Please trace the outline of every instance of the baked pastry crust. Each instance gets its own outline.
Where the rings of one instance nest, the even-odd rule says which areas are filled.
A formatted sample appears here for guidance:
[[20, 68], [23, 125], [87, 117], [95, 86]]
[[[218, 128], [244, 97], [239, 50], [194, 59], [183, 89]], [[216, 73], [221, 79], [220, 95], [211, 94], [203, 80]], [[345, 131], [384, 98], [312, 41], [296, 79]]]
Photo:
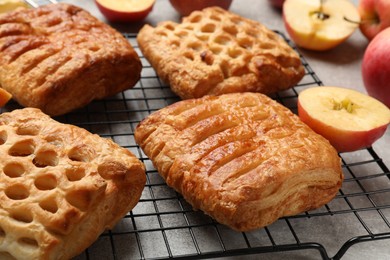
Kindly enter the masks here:
[[247, 231], [266, 226], [283, 216], [293, 215], [322, 206], [334, 198], [342, 183], [343, 177], [339, 156], [327, 140], [313, 131], [288, 109], [263, 94], [255, 93], [235, 93], [181, 101], [164, 108], [150, 115], [137, 126], [135, 133], [135, 140], [151, 160], [158, 171], [168, 184], [180, 193], [196, 209], [200, 209], [221, 223], [240, 231]]
[[212, 7], [193, 12], [179, 24], [168, 21], [160, 23], [154, 28], [146, 24], [140, 31], [137, 37], [140, 49], [146, 58], [157, 72], [160, 78], [169, 84], [172, 90], [183, 99], [196, 98], [206, 95], [217, 95], [235, 92], [257, 92], [268, 94], [287, 89], [297, 84], [304, 75], [304, 69], [298, 55], [281, 37], [258, 22], [244, 18], [218, 7]]
[[63, 3], [44, 5], [35, 9], [24, 9], [0, 15], [0, 86], [12, 94], [14, 99], [24, 107], [35, 107], [52, 116], [63, 114], [86, 105], [93, 100], [111, 96], [135, 85], [139, 79], [142, 65], [137, 54], [128, 41], [121, 34], [86, 11], [78, 7]]
[[105, 229], [111, 229], [115, 224], [121, 218], [138, 203], [146, 181], [144, 165], [131, 153], [108, 139], [102, 138], [79, 127], [59, 123], [35, 108], [27, 108], [0, 115], [0, 259], [69, 259], [79, 254], [97, 239]]

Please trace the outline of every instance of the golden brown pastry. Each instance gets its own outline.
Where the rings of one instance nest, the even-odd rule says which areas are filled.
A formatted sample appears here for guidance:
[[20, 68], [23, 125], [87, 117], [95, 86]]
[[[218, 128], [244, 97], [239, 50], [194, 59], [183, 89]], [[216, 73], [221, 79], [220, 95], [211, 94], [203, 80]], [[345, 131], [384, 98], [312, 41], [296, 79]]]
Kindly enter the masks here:
[[104, 230], [112, 228], [116, 222], [137, 204], [146, 181], [144, 165], [126, 149], [120, 147], [110, 140], [94, 135], [79, 127], [59, 123], [35, 108], [26, 108], [0, 115], [0, 255], [0, 259], [68, 259], [79, 254], [97, 239]]
[[78, 7], [63, 3], [41, 6], [36, 9], [24, 9], [0, 15], [0, 86], [12, 94], [14, 99], [23, 106], [39, 108], [46, 113], [53, 116], [63, 114], [86, 105], [94, 99], [101, 99], [132, 87], [139, 80], [142, 67], [139, 57], [128, 41], [118, 32]]
[[206, 95], [216, 95], [235, 92], [257, 92], [269, 94], [290, 88], [300, 81], [304, 74], [304, 69], [297, 54], [281, 37], [258, 22], [244, 18], [218, 7], [213, 7], [193, 12], [179, 24], [169, 21], [160, 23], [154, 28], [146, 24], [140, 31], [137, 38], [141, 51], [164, 81], [168, 83], [173, 91], [183, 99], [196, 98]]
[[322, 206], [334, 198], [342, 183], [343, 177], [339, 157], [336, 151], [327, 140], [313, 131], [288, 109], [263, 94], [255, 93], [234, 93], [181, 101], [153, 113], [138, 125], [135, 132], [136, 141], [152, 161], [158, 171], [170, 186], [182, 194], [185, 199], [196, 209], [200, 209], [221, 223], [240, 231], [246, 231], [266, 226], [281, 217], [295, 214]]

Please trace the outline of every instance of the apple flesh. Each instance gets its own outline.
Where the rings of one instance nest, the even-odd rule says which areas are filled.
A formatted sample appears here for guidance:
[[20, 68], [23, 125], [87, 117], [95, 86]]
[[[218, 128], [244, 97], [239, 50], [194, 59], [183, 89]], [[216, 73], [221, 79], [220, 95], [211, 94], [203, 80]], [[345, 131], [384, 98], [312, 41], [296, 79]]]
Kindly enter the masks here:
[[315, 87], [309, 88], [301, 92], [298, 97], [298, 114], [301, 120], [319, 134], [325, 137], [335, 147], [338, 152], [349, 152], [369, 147], [384, 134], [390, 121], [390, 110], [383, 104], [379, 101], [367, 95], [351, 89], [336, 87], [327, 87]]
[[218, 6], [222, 8], [227, 10], [229, 9], [232, 2], [232, 0], [170, 0], [171, 5], [173, 6], [175, 10], [183, 16], [186, 16], [196, 10], [201, 10], [207, 7], [216, 6]]
[[283, 19], [286, 30], [296, 45], [309, 50], [324, 51], [335, 47], [343, 42], [358, 28], [360, 20], [360, 16], [358, 12], [357, 7], [348, 0], [329, 0], [325, 1], [315, 0], [285, 0], [283, 7]]
[[133, 22], [143, 20], [152, 10], [156, 0], [114, 0], [116, 1], [110, 0], [95, 0], [96, 5], [100, 11], [109, 21], [114, 22]]
[[18, 8], [27, 8], [29, 7], [27, 3], [25, 1], [21, 0], [0, 0], [0, 13], [4, 13], [12, 11]]
[[361, 23], [359, 27], [362, 33], [368, 40], [372, 40], [377, 34], [386, 28], [390, 26], [390, 1], [386, 0], [360, 0], [359, 3], [358, 8], [361, 18]]
[[368, 94], [373, 97], [381, 101], [390, 108], [390, 28], [387, 28], [378, 34], [368, 45], [366, 49], [363, 57], [361, 71], [362, 69], [362, 76], [364, 84]]

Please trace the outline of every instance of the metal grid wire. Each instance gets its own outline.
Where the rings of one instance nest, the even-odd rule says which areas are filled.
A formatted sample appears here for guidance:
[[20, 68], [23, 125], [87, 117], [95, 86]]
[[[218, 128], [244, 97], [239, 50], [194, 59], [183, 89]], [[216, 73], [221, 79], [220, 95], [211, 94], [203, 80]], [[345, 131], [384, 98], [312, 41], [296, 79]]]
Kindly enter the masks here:
[[[54, 119], [61, 122], [77, 125], [103, 137], [109, 138], [134, 153], [145, 164], [147, 171], [147, 183], [138, 205], [119, 222], [114, 229], [101, 235], [95, 243], [76, 259], [192, 259], [222, 257], [267, 253], [289, 252], [290, 254], [297, 251], [311, 259], [315, 256], [322, 259], [341, 259], [352, 245], [368, 241], [390, 239], [390, 190], [389, 169], [372, 148], [349, 153], [340, 154], [345, 179], [342, 188], [334, 200], [322, 208], [290, 217], [282, 218], [269, 226], [252, 232], [237, 232], [217, 223], [200, 211], [193, 211], [191, 207], [180, 195], [166, 185], [155, 169], [150, 161], [134, 141], [134, 129], [141, 120], [151, 113], [175, 102], [180, 99], [158, 77], [153, 69], [140, 52], [134, 34], [125, 34], [141, 58], [143, 66], [141, 79], [135, 87], [109, 98], [93, 102], [84, 108]], [[308, 87], [324, 85], [301, 54], [300, 55], [306, 74], [300, 83], [292, 89], [280, 92], [271, 97], [295, 112], [298, 94]], [[12, 101], [4, 109], [11, 110], [20, 107]], [[295, 47], [284, 35], [280, 34], [294, 49]]]

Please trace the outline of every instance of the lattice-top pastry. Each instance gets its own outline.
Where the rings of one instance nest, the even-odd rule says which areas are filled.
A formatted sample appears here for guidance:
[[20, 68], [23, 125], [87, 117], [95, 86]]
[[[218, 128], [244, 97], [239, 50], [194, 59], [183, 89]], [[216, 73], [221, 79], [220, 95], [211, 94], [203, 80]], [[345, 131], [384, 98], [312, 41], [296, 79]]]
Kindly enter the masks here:
[[339, 157], [336, 151], [327, 140], [313, 131], [288, 109], [264, 95], [257, 93], [233, 93], [216, 96], [208, 96], [198, 99], [184, 100], [164, 108], [152, 114], [139, 124], [135, 133], [135, 139], [153, 163], [168, 185], [176, 189], [196, 209], [201, 209], [219, 222], [237, 230], [244, 231], [262, 227], [271, 223], [283, 216], [294, 215], [304, 211], [320, 207], [334, 198], [340, 187], [343, 179]]
[[211, 7], [203, 10], [194, 12], [179, 24], [169, 21], [160, 23], [154, 28], [146, 24], [140, 31], [137, 38], [141, 51], [155, 69], [160, 77], [170, 85], [171, 89], [183, 99], [200, 97], [207, 94], [212, 95], [235, 92], [257, 92], [268, 94], [287, 89], [293, 86], [300, 81], [304, 74], [304, 69], [298, 55], [281, 37], [258, 22], [247, 19], [217, 7]]
[[137, 158], [126, 149], [120, 147], [110, 140], [94, 135], [79, 127], [59, 123], [35, 108], [27, 108], [0, 115], [0, 259], [68, 259], [80, 253], [91, 244], [107, 228], [112, 228], [114, 224], [137, 204], [146, 181], [144, 166]]
[[12, 94], [14, 99], [24, 106], [39, 108], [47, 114], [52, 115], [60, 115], [84, 106], [94, 99], [101, 99], [132, 87], [139, 79], [142, 66], [137, 54], [128, 41], [118, 32], [106, 24], [93, 17], [90, 13], [75, 6], [59, 3], [60, 4], [47, 5], [34, 9], [27, 9], [11, 12], [0, 16], [0, 86]]

